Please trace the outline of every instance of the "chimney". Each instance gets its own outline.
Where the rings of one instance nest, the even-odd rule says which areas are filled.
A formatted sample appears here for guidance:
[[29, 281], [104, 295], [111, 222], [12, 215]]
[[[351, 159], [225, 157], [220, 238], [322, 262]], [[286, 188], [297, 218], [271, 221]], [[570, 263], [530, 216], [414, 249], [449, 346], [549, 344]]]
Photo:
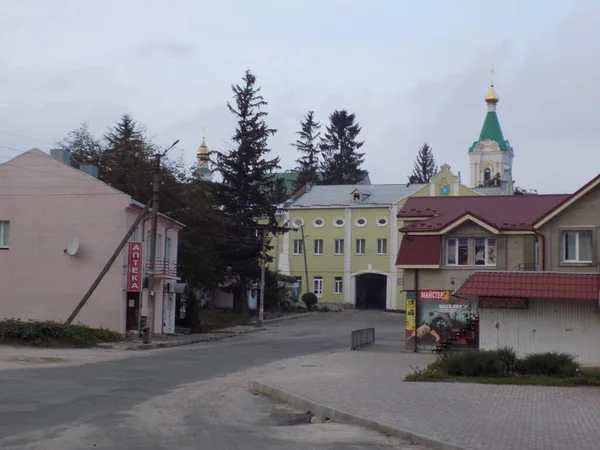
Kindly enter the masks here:
[[81, 171], [97, 179], [98, 177], [98, 167], [88, 164], [81, 164], [79, 168]]
[[57, 160], [62, 162], [67, 165], [70, 165], [70, 152], [66, 150], [60, 149], [51, 149], [50, 152], [51, 156]]
[[461, 173], [462, 172], [458, 171], [458, 182], [461, 183]]

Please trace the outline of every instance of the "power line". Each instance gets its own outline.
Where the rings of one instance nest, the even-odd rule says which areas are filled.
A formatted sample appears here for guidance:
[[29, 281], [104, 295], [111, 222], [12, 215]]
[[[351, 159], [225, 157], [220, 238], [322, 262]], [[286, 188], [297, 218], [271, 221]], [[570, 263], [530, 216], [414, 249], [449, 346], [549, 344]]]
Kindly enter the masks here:
[[51, 145], [56, 145], [56, 143], [55, 142], [51, 142], [35, 138], [29, 137], [22, 135], [14, 133], [4, 131], [0, 130], [0, 134], [2, 134], [17, 137], [24, 139], [45, 143]]

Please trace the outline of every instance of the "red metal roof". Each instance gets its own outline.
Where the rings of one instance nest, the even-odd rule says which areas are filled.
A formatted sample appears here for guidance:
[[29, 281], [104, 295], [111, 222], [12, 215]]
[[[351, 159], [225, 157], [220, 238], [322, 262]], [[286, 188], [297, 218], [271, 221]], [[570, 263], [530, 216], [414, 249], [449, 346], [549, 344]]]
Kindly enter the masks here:
[[453, 293], [457, 295], [477, 295], [475, 296], [537, 298], [573, 300], [577, 299], [584, 300], [598, 300], [600, 291], [600, 273], [569, 273], [547, 272], [488, 272], [475, 272]]
[[402, 241], [400, 249], [397, 258], [396, 265], [401, 266], [413, 266], [440, 265], [441, 249], [441, 236], [405, 236]]
[[570, 197], [567, 193], [559, 195], [522, 195], [500, 196], [460, 196], [438, 197], [412, 197], [408, 199], [398, 214], [398, 219], [422, 217], [426, 220], [413, 221], [409, 222], [402, 228], [402, 232], [419, 231], [426, 231], [433, 232], [441, 230], [467, 215], [473, 216], [485, 222], [499, 230], [531, 230], [535, 222], [542, 216]]

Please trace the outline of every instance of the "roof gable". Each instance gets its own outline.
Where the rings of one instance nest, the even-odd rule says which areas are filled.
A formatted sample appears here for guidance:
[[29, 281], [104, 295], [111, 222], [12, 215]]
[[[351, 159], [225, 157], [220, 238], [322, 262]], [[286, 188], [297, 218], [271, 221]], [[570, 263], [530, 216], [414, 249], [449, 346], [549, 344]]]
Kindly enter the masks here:
[[540, 227], [567, 209], [572, 205], [592, 191], [600, 185], [600, 174], [599, 174], [571, 195], [566, 198], [553, 208], [540, 216], [534, 224], [535, 229]]
[[502, 231], [519, 231], [532, 230], [534, 222], [542, 215], [570, 196], [566, 195], [530, 195], [516, 196], [478, 196], [432, 197], [412, 197], [408, 199], [398, 214], [398, 219], [411, 218], [409, 219], [423, 218], [423, 220], [413, 221], [402, 228], [402, 232], [436, 232], [441, 234], [466, 220], [471, 220], [491, 230]]

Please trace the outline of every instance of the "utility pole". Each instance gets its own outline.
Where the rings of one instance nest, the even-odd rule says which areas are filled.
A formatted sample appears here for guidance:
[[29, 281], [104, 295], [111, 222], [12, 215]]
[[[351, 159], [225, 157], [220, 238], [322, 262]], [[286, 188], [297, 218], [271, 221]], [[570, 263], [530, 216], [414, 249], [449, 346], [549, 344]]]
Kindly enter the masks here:
[[307, 258], [306, 252], [307, 252], [305, 241], [304, 226], [304, 224], [301, 225], [302, 243], [302, 251], [304, 259], [305, 277], [306, 279], [305, 292], [312, 292], [312, 290], [309, 291], [309, 279], [308, 275]]
[[151, 222], [150, 257], [148, 272], [148, 291], [149, 295], [148, 308], [148, 332], [144, 334], [144, 343], [151, 343], [154, 330], [154, 314], [156, 297], [155, 284], [156, 255], [157, 245], [157, 224], [158, 220], [159, 196], [161, 180], [161, 172], [160, 168], [161, 158], [180, 141], [178, 140], [162, 153], [156, 153], [155, 156], [153, 176], [153, 192], [152, 199]]
[[262, 253], [261, 276], [261, 284], [259, 306], [259, 314], [258, 323], [261, 328], [263, 326], [264, 316], [264, 295], [266, 280], [266, 260], [265, 256], [266, 246], [266, 229], [263, 229], [262, 242]]

